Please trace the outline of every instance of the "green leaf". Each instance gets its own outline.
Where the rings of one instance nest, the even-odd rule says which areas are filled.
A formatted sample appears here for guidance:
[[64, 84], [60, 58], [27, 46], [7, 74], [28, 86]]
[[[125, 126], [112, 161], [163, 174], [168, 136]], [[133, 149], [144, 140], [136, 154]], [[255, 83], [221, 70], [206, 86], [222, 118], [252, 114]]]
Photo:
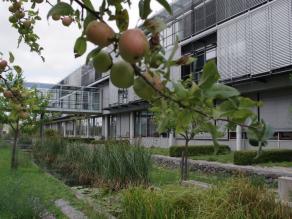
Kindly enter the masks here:
[[122, 32], [128, 29], [129, 23], [129, 17], [128, 12], [125, 8], [124, 10], [116, 12], [116, 16], [115, 16], [117, 27], [119, 28], [120, 32]]
[[236, 96], [239, 96], [240, 94], [235, 88], [222, 84], [213, 84], [210, 88], [205, 91], [205, 95], [210, 98], [217, 99], [225, 99]]
[[75, 58], [82, 56], [86, 51], [87, 47], [87, 43], [85, 38], [81, 36], [81, 37], [78, 38], [75, 43], [74, 50]]
[[101, 50], [103, 48], [99, 47], [97, 48], [92, 50], [87, 56], [86, 60], [86, 64], [88, 64], [92, 57], [96, 56]]
[[204, 66], [203, 71], [199, 84], [200, 88], [208, 90], [206, 89], [208, 89], [220, 79], [220, 77], [215, 61], [211, 60], [213, 61], [208, 61]]
[[47, 15], [47, 19], [49, 19], [50, 16], [55, 15], [65, 16], [74, 14], [74, 11], [71, 5], [67, 3], [63, 2], [58, 2], [57, 4], [50, 9]]
[[13, 67], [15, 71], [19, 74], [22, 73], [22, 68], [20, 66], [16, 65], [13, 66]]
[[15, 59], [13, 54], [10, 52], [9, 53], [9, 62], [12, 63], [13, 63]]
[[249, 108], [256, 107], [260, 104], [257, 102], [252, 100], [252, 99], [244, 97], [240, 97], [238, 98], [240, 102], [239, 101], [239, 105], [240, 103], [239, 108]]
[[150, 4], [151, 0], [140, 0], [139, 3], [139, 14], [141, 19], [146, 19], [152, 11], [150, 7]]
[[153, 34], [159, 33], [165, 29], [166, 28], [166, 24], [162, 19], [158, 17], [156, 17], [149, 19], [145, 20], [144, 24], [143, 25], [145, 28]]
[[166, 0], [157, 0], [157, 2], [159, 2], [165, 9], [169, 14], [172, 14], [172, 10], [170, 5], [169, 4]]
[[175, 65], [188, 65], [196, 61], [197, 59], [191, 55], [185, 55], [175, 61]]
[[[92, 4], [91, 0], [82, 0], [82, 1], [86, 7], [91, 8], [89, 9], [94, 10], [94, 8]], [[91, 12], [86, 12], [89, 13]]]
[[274, 133], [272, 127], [267, 124], [262, 120], [258, 122], [257, 122], [254, 124], [251, 125], [253, 126], [246, 131], [248, 139], [249, 139], [253, 146], [260, 146], [260, 141], [262, 144], [264, 147], [270, 137], [272, 137], [273, 133]]
[[87, 27], [90, 22], [96, 20], [96, 17], [90, 13], [85, 17], [83, 25], [84, 30], [86, 30]]

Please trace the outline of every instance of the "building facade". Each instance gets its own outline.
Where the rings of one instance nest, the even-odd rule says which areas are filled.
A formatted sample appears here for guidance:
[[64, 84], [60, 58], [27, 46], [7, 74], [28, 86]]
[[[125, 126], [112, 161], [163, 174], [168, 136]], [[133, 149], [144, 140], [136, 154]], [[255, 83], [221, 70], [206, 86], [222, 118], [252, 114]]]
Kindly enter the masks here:
[[[171, 76], [173, 80], [183, 79], [192, 74], [194, 79], [199, 81], [204, 63], [211, 59], [215, 59], [221, 76], [221, 82], [232, 86], [238, 89], [242, 95], [264, 103], [262, 107], [254, 109], [259, 119], [263, 119], [274, 128], [275, 133], [269, 142], [269, 147], [292, 148], [292, 81], [289, 76], [292, 69], [292, 0], [179, 0], [172, 4], [174, 14], [170, 16], [164, 11], [158, 14], [167, 23], [167, 27], [162, 33], [161, 38], [163, 46], [170, 51], [178, 35], [179, 41], [179, 48], [175, 54], [177, 58], [186, 54], [191, 54], [197, 57], [197, 63], [172, 69]], [[183, 139], [170, 133], [158, 133], [154, 123], [152, 113], [148, 111], [149, 104], [136, 96], [132, 88], [128, 89], [118, 89], [111, 83], [108, 73], [97, 76], [91, 66], [86, 66], [79, 69], [80, 80], [75, 86], [95, 88], [100, 91], [100, 110], [92, 115], [81, 115], [67, 116], [58, 119], [47, 126], [62, 129], [65, 136], [79, 136], [112, 139], [128, 139], [146, 146], [153, 146], [166, 147], [176, 144], [183, 144]], [[237, 133], [231, 131], [226, 133], [221, 142], [229, 145], [235, 150], [236, 140], [241, 141], [242, 147], [249, 147], [245, 133], [238, 128]], [[207, 135], [201, 135], [194, 139], [193, 144], [210, 144], [211, 138]], [[70, 77], [76, 77], [76, 72], [66, 79], [70, 82]], [[74, 84], [78, 81], [74, 79]]]

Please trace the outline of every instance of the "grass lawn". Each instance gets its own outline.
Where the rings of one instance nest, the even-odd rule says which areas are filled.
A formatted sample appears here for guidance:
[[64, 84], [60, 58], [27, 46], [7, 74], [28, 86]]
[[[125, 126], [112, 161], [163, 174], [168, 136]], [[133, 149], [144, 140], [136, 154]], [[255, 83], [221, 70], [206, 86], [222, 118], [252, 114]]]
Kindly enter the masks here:
[[[218, 155], [210, 154], [212, 155], [206, 155], [190, 156], [189, 159], [195, 160], [199, 160], [212, 161], [224, 163], [233, 163], [233, 160], [234, 152], [230, 152], [230, 153]], [[292, 162], [287, 162], [283, 161], [285, 162], [270, 162], [266, 163], [256, 164], [257, 166], [268, 167], [285, 167], [289, 168], [292, 167]], [[149, 148], [150, 152], [153, 154], [155, 154], [169, 156], [169, 149], [165, 148], [151, 147], [153, 148]]]
[[162, 155], [169, 156], [169, 149], [167, 148], [151, 147], [150, 146], [149, 150], [151, 154]]
[[24, 200], [20, 200], [23, 195], [21, 194], [29, 194], [29, 197], [32, 197], [46, 209], [58, 218], [66, 218], [54, 205], [54, 201], [61, 198], [70, 202], [70, 204], [83, 212], [91, 218], [102, 218], [94, 213], [93, 210], [84, 203], [76, 198], [72, 192], [71, 189], [55, 178], [47, 174], [29, 160], [29, 155], [21, 151], [18, 151], [19, 159], [19, 167], [17, 171], [10, 171], [10, 148], [4, 147], [0, 145], [0, 187], [1, 197], [6, 197], [5, 203], [0, 201], [0, 218], [14, 218], [16, 215], [10, 215], [8, 209], [5, 214], [1, 208], [2, 203], [2, 208], [7, 204], [8, 208], [11, 208], [10, 212], [13, 212], [13, 208], [19, 207], [18, 203], [24, 203]]
[[258, 166], [267, 167], [283, 167], [292, 168], [292, 162], [284, 161], [282, 162], [273, 162], [265, 163], [257, 164]]
[[234, 154], [233, 152], [229, 152], [231, 153], [217, 155], [211, 154], [213, 155], [204, 155], [192, 156], [189, 158], [195, 160], [199, 160], [214, 161], [224, 163], [233, 163], [233, 158]]

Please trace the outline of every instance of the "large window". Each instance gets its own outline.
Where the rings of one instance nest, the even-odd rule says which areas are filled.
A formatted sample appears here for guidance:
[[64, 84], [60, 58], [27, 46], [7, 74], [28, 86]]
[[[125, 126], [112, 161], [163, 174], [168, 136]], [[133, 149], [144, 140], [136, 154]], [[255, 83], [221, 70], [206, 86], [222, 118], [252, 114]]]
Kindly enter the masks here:
[[135, 137], [159, 137], [159, 133], [156, 130], [156, 126], [154, 122], [153, 115], [153, 113], [145, 111], [140, 111], [142, 112], [136, 112], [135, 115]]
[[191, 73], [194, 81], [198, 82], [200, 79], [203, 68], [205, 63], [210, 60], [214, 59], [216, 60], [217, 55], [216, 51], [216, 47], [212, 46], [208, 47], [206, 47], [194, 52], [194, 56], [197, 58], [196, 62], [189, 65], [186, 65], [182, 66], [181, 73], [181, 79], [184, 80], [188, 78]]
[[118, 103], [120, 104], [124, 104], [128, 103], [128, 90], [126, 89], [119, 89], [118, 92]]

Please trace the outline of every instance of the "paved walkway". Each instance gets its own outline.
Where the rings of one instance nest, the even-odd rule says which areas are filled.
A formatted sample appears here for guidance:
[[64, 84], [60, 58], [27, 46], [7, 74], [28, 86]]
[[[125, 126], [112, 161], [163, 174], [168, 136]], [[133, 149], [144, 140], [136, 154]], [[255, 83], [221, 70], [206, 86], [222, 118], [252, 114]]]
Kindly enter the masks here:
[[73, 207], [70, 204], [70, 203], [62, 199], [59, 199], [55, 201], [55, 205], [61, 210], [64, 215], [65, 215], [70, 219], [87, 219], [87, 216], [86, 216], [81, 212], [77, 210]]
[[[228, 163], [229, 164], [200, 160], [189, 160], [189, 166], [190, 170], [195, 170], [193, 171], [199, 170], [212, 173], [219, 172], [225, 172], [235, 174], [239, 174], [241, 173], [249, 175], [253, 175], [253, 174], [269, 178], [276, 179], [281, 176], [292, 177], [292, 168], [280, 167], [271, 167], [249, 166], [244, 166], [232, 164]], [[160, 155], [153, 155], [152, 158], [155, 164], [171, 168], [176, 168], [180, 167], [181, 158], [172, 157]]]

